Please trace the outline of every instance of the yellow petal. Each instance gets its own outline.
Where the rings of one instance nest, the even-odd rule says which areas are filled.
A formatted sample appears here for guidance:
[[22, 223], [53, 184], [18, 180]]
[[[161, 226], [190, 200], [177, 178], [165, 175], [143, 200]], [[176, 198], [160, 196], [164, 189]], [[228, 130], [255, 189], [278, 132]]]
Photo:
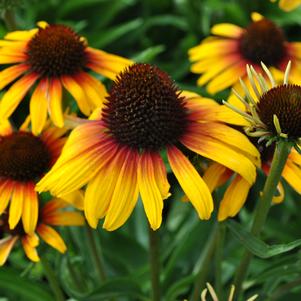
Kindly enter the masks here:
[[90, 114], [93, 108], [91, 107], [89, 102], [88, 102], [86, 94], [81, 85], [76, 82], [71, 76], [62, 76], [62, 82], [64, 86], [70, 93], [76, 101], [81, 112], [87, 116]]
[[82, 191], [81, 190], [77, 190], [75, 191], [70, 193], [66, 195], [64, 195], [60, 198], [67, 202], [71, 204], [76, 208], [80, 210], [83, 210], [84, 208], [84, 196]]
[[26, 41], [30, 39], [37, 33], [38, 29], [31, 29], [33, 30], [21, 31], [14, 31], [6, 34], [4, 38], [7, 40], [11, 40]]
[[103, 104], [108, 94], [104, 85], [93, 77], [88, 74], [88, 73], [83, 72], [81, 73], [74, 78], [76, 78], [76, 82], [82, 87], [83, 91], [85, 91], [86, 96], [89, 100], [90, 104], [93, 109], [98, 107], [102, 107]]
[[230, 184], [226, 191], [222, 200], [220, 204], [218, 215], [218, 221], [222, 221], [229, 217], [234, 217], [240, 210], [244, 204], [251, 186], [248, 182], [241, 177], [237, 175], [233, 181]]
[[241, 61], [222, 72], [211, 81], [207, 86], [207, 90], [210, 94], [214, 94], [232, 85], [239, 80], [239, 78], [243, 76], [246, 72], [245, 66], [245, 62]]
[[13, 187], [12, 183], [9, 181], [5, 181], [1, 183], [0, 190], [0, 215], [2, 214], [7, 207], [12, 195]]
[[92, 121], [79, 126], [72, 131], [60, 157], [50, 171], [37, 185], [36, 188], [39, 192], [49, 190], [55, 195], [63, 197], [65, 195], [79, 189], [89, 181], [101, 168], [105, 163], [109, 161], [116, 151], [115, 143], [104, 138], [104, 136], [102, 128], [97, 121]]
[[49, 215], [43, 217], [42, 222], [49, 225], [56, 226], [81, 226], [85, 224], [85, 220], [82, 214], [78, 212], [64, 211], [56, 211], [51, 214], [47, 214]]
[[206, 58], [206, 59], [216, 57], [214, 56], [224, 55], [232, 53], [236, 53], [237, 51], [238, 42], [234, 40], [224, 39], [216, 39], [216, 40], [205, 42], [207, 41], [204, 41], [199, 45], [192, 48], [188, 51], [190, 61], [198, 61], [198, 60]]
[[301, 194], [301, 172], [300, 168], [288, 160], [283, 170], [282, 175], [287, 182], [292, 186], [294, 190]]
[[129, 149], [131, 150], [126, 150], [126, 157], [117, 180], [114, 192], [107, 212], [103, 226], [107, 231], [112, 231], [118, 228], [124, 224], [130, 215], [134, 208], [136, 204], [138, 197], [137, 169], [138, 155], [135, 150]]
[[0, 104], [0, 119], [4, 119], [8, 118], [12, 114], [19, 104], [25, 95], [38, 78], [38, 75], [34, 74], [28, 74], [23, 77], [13, 84], [9, 89], [4, 95]]
[[157, 185], [161, 193], [163, 200], [168, 198], [171, 194], [169, 193], [170, 185], [168, 182], [166, 169], [163, 161], [160, 155], [156, 153], [153, 153], [152, 155], [152, 159], [155, 173], [155, 177]]
[[256, 169], [254, 164], [245, 156], [234, 150], [227, 145], [223, 143], [208, 136], [192, 135], [186, 135], [181, 142], [187, 147], [193, 151], [201, 155], [219, 163], [238, 173], [247, 180], [250, 184], [254, 183], [256, 176]]
[[32, 133], [35, 135], [39, 135], [42, 131], [45, 125], [47, 118], [47, 110], [48, 104], [47, 97], [48, 89], [47, 80], [43, 79], [42, 79], [39, 84], [36, 88], [32, 95], [30, 102], [30, 115], [31, 119]]
[[227, 23], [220, 23], [222, 24], [217, 24], [212, 27], [211, 32], [212, 34], [225, 37], [233, 38], [237, 38], [241, 36], [244, 31], [242, 28], [236, 25]]
[[104, 217], [109, 207], [110, 202], [112, 198], [119, 174], [120, 174], [125, 158], [125, 151], [120, 150], [108, 164], [101, 169], [95, 177], [93, 177], [87, 186], [84, 205], [85, 205], [85, 215], [89, 224], [92, 228], [96, 228], [98, 223], [98, 219]]
[[201, 219], [209, 219], [213, 210], [213, 201], [209, 189], [203, 180], [189, 161], [176, 147], [168, 147], [168, 159], [173, 172], [180, 184], [183, 190], [195, 208], [198, 214]]
[[122, 71], [127, 67], [133, 63], [131, 60], [112, 54], [107, 53], [103, 51], [91, 48], [87, 48], [87, 52], [89, 59], [89, 63], [86, 65], [94, 71], [113, 80], [115, 79], [116, 75], [120, 73]]
[[280, 0], [279, 3], [279, 7], [285, 11], [287, 11], [287, 12], [292, 10], [298, 7], [301, 3], [301, 1], [299, 0]]
[[282, 202], [283, 202], [285, 194], [283, 186], [281, 182], [279, 182], [277, 186], [278, 195], [274, 196], [273, 195], [272, 201], [274, 204], [278, 204]]
[[5, 263], [14, 245], [18, 239], [18, 236], [10, 236], [0, 240], [0, 266], [3, 266]]
[[63, 240], [57, 231], [56, 231], [52, 228], [44, 224], [40, 224], [37, 229], [38, 234], [39, 234], [44, 241], [49, 245], [58, 250], [59, 252], [64, 253], [66, 252], [67, 248]]
[[23, 226], [25, 233], [29, 234], [33, 234], [38, 220], [38, 199], [37, 194], [34, 190], [34, 184], [29, 183], [26, 188], [25, 186], [24, 189], [24, 198], [23, 207], [22, 218]]
[[49, 80], [48, 101], [49, 108], [49, 112], [51, 119], [56, 126], [59, 127], [63, 127], [64, 125], [64, 121], [62, 107], [62, 87], [61, 83], [59, 79], [54, 78], [50, 80]]
[[37, 252], [36, 248], [34, 247], [37, 247], [32, 245], [32, 240], [29, 235], [27, 235], [23, 237], [21, 241], [22, 243], [23, 248], [26, 255], [30, 260], [34, 262], [38, 262], [40, 259]]
[[0, 89], [2, 89], [7, 85], [13, 81], [26, 71], [28, 70], [28, 66], [23, 64], [20, 64], [7, 68], [0, 72]]
[[232, 173], [224, 166], [214, 162], [207, 168], [204, 174], [203, 178], [208, 187], [210, 191], [211, 192], [217, 188], [218, 187], [222, 185], [231, 177]]
[[10, 229], [14, 229], [18, 223], [21, 217], [23, 208], [24, 194], [24, 188], [22, 184], [15, 183], [17, 184], [14, 185], [14, 189], [10, 205], [9, 212], [9, 221], [8, 219]]
[[155, 176], [155, 172], [151, 153], [146, 152], [141, 154], [138, 166], [138, 181], [139, 189], [142, 200], [147, 217], [151, 227], [153, 230], [157, 230], [160, 226], [162, 221], [163, 199], [162, 198], [161, 192], [158, 187]]

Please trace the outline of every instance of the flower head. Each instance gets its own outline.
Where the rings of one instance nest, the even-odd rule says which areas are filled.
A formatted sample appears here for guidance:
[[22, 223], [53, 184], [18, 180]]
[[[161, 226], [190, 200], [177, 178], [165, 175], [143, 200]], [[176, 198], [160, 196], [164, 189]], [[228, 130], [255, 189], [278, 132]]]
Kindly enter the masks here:
[[90, 225], [96, 227], [99, 219], [105, 217], [104, 228], [113, 230], [121, 226], [128, 218], [134, 208], [140, 194], [149, 223], [154, 230], [160, 227], [162, 219], [163, 200], [169, 197], [169, 185], [162, 155], [165, 152], [172, 170], [201, 219], [208, 219], [213, 209], [212, 198], [207, 186], [182, 151], [185, 147], [196, 153], [225, 165], [239, 173], [251, 183], [255, 181], [255, 168], [250, 157], [254, 158], [258, 156], [257, 151], [244, 135], [230, 128], [220, 121], [224, 112], [221, 106], [209, 99], [202, 98], [196, 94], [187, 92], [180, 93], [168, 75], [157, 67], [146, 64], [135, 64], [120, 73], [112, 87], [101, 115], [94, 120], [85, 121], [73, 130], [64, 148], [62, 155], [52, 169], [38, 184], [38, 191], [48, 190], [55, 195], [66, 194], [87, 184], [84, 205], [85, 214]]
[[292, 10], [298, 7], [299, 5], [300, 7], [301, 1], [299, 0], [280, 0], [279, 3], [279, 7], [285, 11], [287, 11], [287, 12]]
[[61, 236], [52, 226], [82, 226], [85, 222], [83, 217], [80, 213], [73, 211], [63, 211], [69, 204], [60, 199], [54, 199], [47, 202], [40, 210], [38, 218], [38, 224], [36, 229], [36, 233], [27, 234], [21, 222], [20, 221], [14, 229], [10, 229], [8, 219], [8, 215], [5, 213], [0, 216], [0, 266], [4, 265], [12, 249], [18, 241], [21, 241], [25, 254], [31, 261], [35, 262], [39, 261], [39, 256], [36, 249], [39, 244], [39, 237], [49, 245], [58, 250], [59, 252], [64, 253], [67, 249], [67, 248]]
[[62, 107], [62, 87], [69, 91], [77, 103], [82, 114], [89, 115], [96, 107], [101, 105], [106, 93], [105, 87], [97, 80], [86, 72], [88, 68], [111, 79], [132, 62], [129, 60], [89, 47], [86, 40], [80, 36], [67, 26], [63, 25], [49, 25], [44, 22], [38, 22], [39, 28], [28, 31], [18, 31], [7, 34], [4, 39], [0, 41], [0, 64], [14, 64], [0, 72], [0, 88], [3, 88], [21, 76], [8, 90], [4, 95], [0, 107], [0, 118], [4, 119], [10, 116], [30, 89], [36, 83], [30, 102], [30, 113], [32, 121], [33, 132], [37, 134], [41, 132], [47, 119], [47, 110], [55, 126], [62, 127], [64, 123]]
[[32, 234], [35, 230], [38, 219], [38, 213], [39, 207], [38, 196], [35, 190], [35, 184], [51, 167], [59, 156], [61, 150], [65, 140], [62, 136], [67, 131], [64, 129], [58, 129], [49, 126], [49, 122], [44, 131], [38, 136], [34, 136], [27, 128], [27, 123], [24, 123], [19, 130], [14, 130], [8, 121], [0, 123], [0, 192], [0, 215], [7, 211], [9, 229], [14, 230], [22, 218], [24, 233]]
[[256, 71], [259, 71], [261, 62], [263, 62], [268, 66], [273, 68], [272, 72], [277, 71], [284, 72], [286, 64], [290, 60], [292, 63], [292, 71], [291, 76], [296, 80], [300, 79], [299, 69], [300, 67], [300, 43], [288, 43], [283, 32], [276, 24], [256, 13], [252, 13], [252, 17], [253, 21], [246, 28], [242, 28], [236, 25], [230, 24], [215, 24], [211, 31], [214, 36], [208, 38], [201, 42], [201, 44], [189, 50], [189, 58], [193, 63], [191, 70], [193, 73], [202, 74], [198, 81], [198, 85], [203, 85], [208, 83], [207, 88], [208, 92], [213, 94], [238, 83], [240, 77], [244, 79], [247, 74], [245, 68], [246, 64], [252, 65]]
[[224, 104], [238, 113], [245, 117], [250, 124], [246, 128], [246, 133], [251, 136], [255, 137], [259, 137], [259, 142], [267, 139], [267, 146], [277, 139], [286, 139], [293, 143], [297, 147], [300, 142], [301, 132], [301, 87], [294, 84], [288, 84], [288, 78], [291, 65], [289, 61], [286, 69], [283, 84], [276, 84], [272, 75], [266, 66], [262, 64], [270, 83], [267, 82], [262, 75], [258, 73], [251, 67], [247, 65], [248, 76], [252, 91], [249, 90], [241, 79], [241, 84], [247, 99], [247, 101], [233, 89], [233, 92], [244, 105], [246, 109], [237, 108], [230, 103], [224, 102]]
[[[247, 101], [234, 90], [234, 94], [237, 98], [230, 97], [229, 102], [224, 102], [226, 106], [232, 108], [235, 115], [238, 113], [246, 118], [247, 125], [242, 123], [240, 125], [244, 127], [247, 134], [251, 136], [252, 141], [259, 151], [261, 158], [262, 166], [259, 166], [266, 175], [269, 174], [272, 158], [275, 147], [274, 141], [284, 139], [294, 144], [296, 149], [292, 149], [289, 155], [282, 173], [282, 176], [294, 190], [301, 194], [301, 172], [300, 168], [301, 156], [299, 149], [300, 134], [301, 100], [300, 87], [296, 85], [287, 84], [290, 64], [287, 67], [283, 84], [276, 85], [275, 81], [266, 66], [263, 66], [270, 80], [269, 84], [265, 81], [262, 75], [257, 73], [252, 67], [247, 66], [247, 72], [249, 75], [249, 87], [242, 81], [243, 94], [246, 95]], [[221, 221], [229, 217], [235, 216], [240, 210], [246, 201], [251, 185], [247, 182], [239, 175], [234, 173], [227, 168], [214, 162], [206, 171], [204, 175], [204, 179], [211, 191], [222, 185], [231, 178], [231, 182], [227, 188], [219, 207], [218, 219]], [[284, 200], [284, 189], [280, 180], [277, 187], [279, 193], [273, 197], [273, 202], [278, 203]], [[266, 140], [265, 144], [261, 143]]]

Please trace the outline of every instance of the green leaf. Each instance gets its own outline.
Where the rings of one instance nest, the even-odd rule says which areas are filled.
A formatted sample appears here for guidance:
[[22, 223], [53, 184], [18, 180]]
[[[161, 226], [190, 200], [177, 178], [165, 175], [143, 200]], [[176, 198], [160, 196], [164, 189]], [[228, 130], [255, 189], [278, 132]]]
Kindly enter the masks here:
[[134, 60], [132, 61], [145, 63], [152, 62], [157, 55], [161, 53], [165, 50], [165, 46], [163, 45], [159, 45], [151, 47], [150, 47], [141, 52], [136, 55], [135, 55], [131, 58]]
[[257, 256], [261, 258], [268, 258], [290, 251], [295, 248], [301, 246], [301, 239], [296, 240], [292, 242], [285, 244], [269, 245], [257, 238], [249, 232], [244, 229], [240, 224], [232, 220], [228, 220], [226, 224], [235, 237], [252, 253]]
[[122, 24], [120, 24], [115, 27], [108, 29], [100, 35], [98, 34], [100, 33], [96, 33], [97, 37], [93, 38], [94, 42], [93, 47], [99, 48], [103, 48], [107, 45], [130, 33], [131, 32], [133, 32], [141, 27], [143, 20], [138, 18]]
[[145, 297], [142, 293], [138, 283], [130, 278], [115, 278], [107, 281], [93, 292], [87, 296], [79, 300], [90, 301], [109, 300], [109, 298], [115, 298], [125, 296], [130, 296], [132, 301], [133, 299], [138, 300], [144, 300], [148, 301], [149, 299]]
[[[53, 301], [53, 296], [49, 292], [47, 288], [42, 283], [32, 282], [29, 280], [21, 277], [18, 272], [10, 268], [2, 267], [0, 270], [0, 291], [6, 291], [12, 293], [23, 299], [20, 300], [37, 301]], [[19, 300], [17, 297], [16, 300]]]

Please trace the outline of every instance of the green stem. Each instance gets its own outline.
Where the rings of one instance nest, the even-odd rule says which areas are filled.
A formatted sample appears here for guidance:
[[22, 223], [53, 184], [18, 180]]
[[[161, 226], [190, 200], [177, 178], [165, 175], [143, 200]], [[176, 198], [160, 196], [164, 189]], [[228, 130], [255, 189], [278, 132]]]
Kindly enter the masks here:
[[101, 250], [98, 248], [98, 244], [95, 237], [94, 232], [88, 225], [86, 226], [87, 240], [88, 244], [94, 264], [96, 271], [100, 280], [105, 281], [106, 279], [106, 275], [104, 267], [104, 262]]
[[152, 301], [160, 301], [161, 296], [160, 279], [160, 257], [159, 242], [159, 238], [158, 231], [153, 231], [149, 226], [149, 249], [150, 255], [149, 253], [150, 261], [151, 280], [152, 288]]
[[5, 23], [6, 27], [9, 31], [15, 31], [17, 28], [17, 26], [14, 13], [12, 9], [5, 9], [3, 15], [3, 19]]
[[55, 298], [56, 301], [64, 301], [65, 299], [64, 294], [60, 286], [60, 284], [58, 280], [54, 271], [46, 258], [44, 256], [40, 258], [41, 263], [43, 267], [44, 273], [54, 294]]
[[[275, 194], [281, 175], [291, 148], [291, 144], [283, 140], [281, 140], [276, 144], [276, 148], [274, 153], [272, 162], [269, 174], [266, 180], [262, 194], [256, 208], [253, 222], [251, 232], [254, 236], [258, 237], [265, 223], [271, 205], [272, 199]], [[241, 291], [243, 282], [247, 274], [248, 270], [252, 257], [252, 253], [246, 250], [237, 269], [234, 284], [235, 282], [236, 293], [239, 298]]]
[[222, 281], [221, 277], [222, 273], [222, 264], [223, 256], [224, 244], [225, 238], [226, 228], [224, 223], [219, 223], [218, 226], [218, 232], [216, 241], [215, 254], [215, 292], [216, 290], [218, 297], [222, 295], [221, 289], [222, 291]]
[[218, 225], [216, 224], [213, 228], [210, 236], [203, 251], [200, 256], [198, 260], [198, 263], [199, 269], [196, 274], [195, 278], [194, 287], [191, 298], [188, 300], [195, 301], [199, 301], [200, 299], [201, 289], [205, 286], [206, 280], [214, 253], [215, 248], [218, 237]]
[[267, 301], [274, 301], [278, 300], [283, 296], [289, 292], [294, 288], [301, 285], [301, 278], [299, 278], [291, 282], [285, 284], [281, 286], [273, 292], [273, 293]]

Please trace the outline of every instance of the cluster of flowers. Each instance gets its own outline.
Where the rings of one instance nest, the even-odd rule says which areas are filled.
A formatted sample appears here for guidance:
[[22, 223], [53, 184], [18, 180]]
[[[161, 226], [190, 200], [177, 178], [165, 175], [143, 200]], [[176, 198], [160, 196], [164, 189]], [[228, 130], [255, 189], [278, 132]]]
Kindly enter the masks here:
[[[282, 31], [272, 22], [257, 14], [253, 14], [251, 23], [246, 29], [230, 24], [215, 25], [211, 30], [214, 35], [189, 51], [193, 72], [202, 74], [197, 84], [203, 85], [207, 83], [208, 92], [213, 94], [231, 86], [235, 88], [226, 105], [221, 105], [213, 100], [188, 91], [180, 91], [167, 73], [152, 65], [139, 63], [89, 47], [86, 40], [65, 25], [50, 25], [41, 21], [35, 30], [10, 32], [0, 43], [0, 64], [14, 64], [0, 72], [0, 89], [10, 84], [0, 103], [0, 236], [0, 264], [4, 264], [14, 244], [20, 239], [26, 254], [32, 261], [37, 261], [38, 234], [45, 242], [62, 252], [66, 249], [64, 241], [50, 225], [83, 225], [84, 219], [79, 212], [65, 208], [70, 204], [83, 211], [89, 226], [96, 228], [100, 219], [104, 218], [103, 227], [110, 232], [123, 225], [131, 214], [140, 196], [151, 228], [156, 231], [161, 225], [164, 200], [170, 196], [166, 167], [167, 163], [201, 219], [209, 219], [214, 208], [211, 193], [215, 188], [231, 180], [219, 207], [218, 217], [220, 221], [237, 214], [245, 202], [249, 190], [256, 180], [256, 167], [268, 173], [273, 147], [272, 142], [278, 139], [287, 139], [293, 142], [297, 150], [293, 149], [282, 175], [296, 191], [301, 192], [301, 158], [298, 146], [301, 129], [300, 107], [301, 87], [287, 82], [290, 68], [292, 82], [299, 82], [301, 62], [301, 43], [287, 43]], [[32, 87], [35, 87], [30, 100], [30, 115], [18, 130], [14, 130], [8, 120]], [[202, 178], [196, 168], [189, 160], [195, 153], [210, 160]], [[80, 112], [89, 118], [79, 118], [70, 112], [70, 104], [63, 94], [63, 86], [76, 102]], [[88, 73], [89, 69], [113, 81], [109, 92], [99, 80]], [[267, 141], [268, 148], [250, 141], [238, 127], [244, 127], [251, 136]], [[279, 203], [283, 198], [283, 186], [279, 183], [280, 196], [275, 196], [274, 201]], [[46, 202], [42, 196], [48, 191], [55, 199]], [[270, 72], [265, 65], [261, 65], [261, 60], [270, 67]], [[280, 78], [284, 84], [277, 84]]]

